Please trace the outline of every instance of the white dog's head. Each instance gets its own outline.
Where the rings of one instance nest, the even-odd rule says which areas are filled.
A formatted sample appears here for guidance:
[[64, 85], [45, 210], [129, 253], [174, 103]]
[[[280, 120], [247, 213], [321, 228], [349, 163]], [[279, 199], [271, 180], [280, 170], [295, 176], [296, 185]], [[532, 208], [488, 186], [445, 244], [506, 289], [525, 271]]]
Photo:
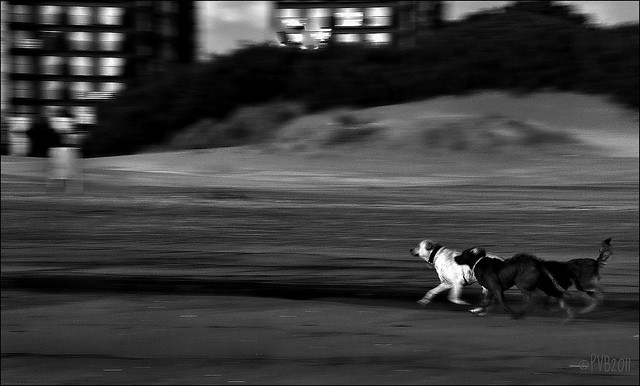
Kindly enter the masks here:
[[420, 242], [417, 247], [410, 249], [410, 253], [414, 256], [419, 257], [426, 261], [429, 267], [433, 268], [433, 263], [430, 263], [429, 260], [431, 254], [434, 249], [442, 246], [433, 241], [428, 239], [425, 239]]

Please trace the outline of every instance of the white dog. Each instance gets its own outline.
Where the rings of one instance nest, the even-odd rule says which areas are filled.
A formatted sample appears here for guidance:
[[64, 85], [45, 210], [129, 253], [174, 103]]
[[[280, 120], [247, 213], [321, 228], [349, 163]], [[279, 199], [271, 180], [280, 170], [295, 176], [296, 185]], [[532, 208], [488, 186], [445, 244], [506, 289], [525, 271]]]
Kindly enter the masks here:
[[[469, 303], [459, 298], [463, 287], [473, 284], [477, 281], [472, 269], [467, 265], [461, 265], [455, 262], [454, 257], [460, 255], [462, 252], [445, 247], [428, 239], [420, 242], [418, 246], [410, 250], [412, 256], [418, 256], [425, 260], [429, 269], [435, 269], [441, 282], [439, 285], [427, 292], [423, 298], [417, 302], [423, 305], [429, 304], [434, 296], [446, 290], [450, 290], [448, 300], [453, 303], [463, 305], [469, 305]], [[502, 258], [494, 255], [487, 255], [487, 257], [503, 260]]]

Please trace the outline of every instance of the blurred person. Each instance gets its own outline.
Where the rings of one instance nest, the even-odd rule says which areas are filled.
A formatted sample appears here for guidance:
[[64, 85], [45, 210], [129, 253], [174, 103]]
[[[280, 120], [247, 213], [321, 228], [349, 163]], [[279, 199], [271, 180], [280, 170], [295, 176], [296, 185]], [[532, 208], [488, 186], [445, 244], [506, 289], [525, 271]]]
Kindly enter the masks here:
[[78, 145], [78, 138], [75, 127], [75, 121], [73, 117], [66, 108], [60, 107], [51, 118], [51, 123], [55, 132], [56, 132], [60, 139], [57, 145], [48, 149], [49, 165], [47, 184], [50, 188], [61, 185], [65, 191], [74, 190], [78, 192], [82, 192], [82, 166], [80, 152]]
[[38, 114], [35, 118], [29, 129], [26, 131], [30, 142], [30, 150], [27, 156], [34, 157], [48, 157], [48, 152], [50, 148], [61, 146], [61, 139], [59, 134], [51, 126], [48, 119], [43, 114]]
[[9, 155], [9, 123], [7, 119], [5, 119], [5, 111], [0, 115], [1, 139], [0, 137], [1, 155]]
[[65, 147], [77, 147], [77, 142], [75, 134], [75, 121], [73, 116], [69, 113], [68, 109], [62, 107], [52, 118], [52, 125], [55, 131], [59, 134], [60, 138], [60, 146]]

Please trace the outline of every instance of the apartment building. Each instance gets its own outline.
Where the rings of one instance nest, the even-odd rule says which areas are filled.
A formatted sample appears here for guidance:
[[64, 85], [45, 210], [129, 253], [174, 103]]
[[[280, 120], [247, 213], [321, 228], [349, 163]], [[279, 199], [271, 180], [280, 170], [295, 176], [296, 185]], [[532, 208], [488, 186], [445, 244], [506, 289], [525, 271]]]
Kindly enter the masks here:
[[187, 63], [195, 60], [194, 7], [191, 1], [3, 1], [3, 67], [7, 64], [7, 70], [3, 70], [3, 97], [3, 116], [9, 116], [14, 146], [13, 153], [24, 153], [23, 135], [35, 115], [55, 116], [63, 110], [74, 119], [75, 124], [89, 126], [96, 124], [96, 105], [114, 97], [132, 83], [150, 81], [167, 67], [176, 63]]
[[303, 48], [318, 48], [330, 43], [335, 44], [364, 44], [373, 46], [392, 45], [403, 47], [413, 46], [420, 37], [438, 28], [442, 24], [443, 2], [439, 1], [321, 1], [310, 0], [306, 1], [274, 1], [270, 25], [281, 44]]

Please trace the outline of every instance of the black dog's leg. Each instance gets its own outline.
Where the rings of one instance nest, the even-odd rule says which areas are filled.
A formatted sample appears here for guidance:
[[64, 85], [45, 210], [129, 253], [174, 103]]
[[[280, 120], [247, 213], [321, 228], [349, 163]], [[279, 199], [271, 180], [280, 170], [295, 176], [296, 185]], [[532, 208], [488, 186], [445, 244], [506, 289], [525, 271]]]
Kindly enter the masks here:
[[565, 323], [573, 320], [575, 316], [573, 311], [566, 302], [564, 297], [563, 295], [560, 299], [559, 297], [559, 303], [562, 308], [567, 312], [567, 318], [565, 319]]
[[595, 288], [583, 291], [590, 297], [587, 298], [590, 304], [588, 305], [583, 309], [578, 312], [582, 314], [592, 311], [600, 302], [603, 298], [603, 294], [599, 287], [595, 287]]
[[520, 289], [523, 299], [523, 307], [521, 311], [519, 313], [519, 317], [523, 317], [530, 312], [531, 309], [533, 304], [532, 300], [532, 296], [533, 292], [522, 289]]
[[493, 291], [500, 304], [501, 304], [505, 311], [506, 311], [511, 314], [514, 319], [517, 319], [521, 316], [517, 313], [506, 304], [503, 291], [502, 288], [498, 288], [500, 289], [494, 289]]

